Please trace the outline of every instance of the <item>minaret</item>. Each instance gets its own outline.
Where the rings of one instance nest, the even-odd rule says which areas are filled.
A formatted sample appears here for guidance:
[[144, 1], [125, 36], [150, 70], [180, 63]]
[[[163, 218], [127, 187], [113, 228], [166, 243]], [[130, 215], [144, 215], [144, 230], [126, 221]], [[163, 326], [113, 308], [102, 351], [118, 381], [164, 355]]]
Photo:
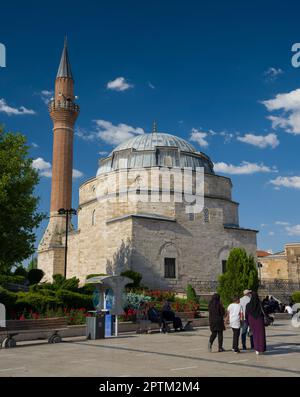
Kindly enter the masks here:
[[53, 124], [53, 147], [52, 170], [52, 182], [50, 215], [57, 215], [57, 211], [61, 208], [70, 209], [72, 200], [72, 180], [73, 158], [73, 143], [74, 125], [79, 112], [79, 106], [74, 103], [74, 83], [69, 60], [66, 39], [64, 46], [58, 71], [55, 83], [55, 93], [54, 100], [49, 103], [49, 111]]
[[79, 106], [75, 103], [74, 88], [74, 83], [68, 54], [67, 41], [65, 41], [55, 82], [55, 92], [54, 97], [49, 104], [49, 110], [50, 116], [53, 122], [53, 145], [52, 168], [52, 177], [51, 200], [49, 223], [38, 249], [38, 267], [45, 271], [47, 279], [51, 279], [53, 274], [63, 274], [64, 270], [64, 242], [61, 236], [65, 233], [66, 223], [65, 215], [59, 215], [58, 210], [62, 208], [67, 209], [71, 209], [72, 203], [72, 181], [73, 159], [73, 145], [74, 125], [79, 113]]

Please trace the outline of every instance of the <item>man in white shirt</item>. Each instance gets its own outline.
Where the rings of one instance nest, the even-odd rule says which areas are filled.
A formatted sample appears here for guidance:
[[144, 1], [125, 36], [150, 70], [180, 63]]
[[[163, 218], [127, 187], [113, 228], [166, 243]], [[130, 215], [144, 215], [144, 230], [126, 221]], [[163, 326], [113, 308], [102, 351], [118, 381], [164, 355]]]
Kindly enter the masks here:
[[[240, 299], [240, 303], [242, 307], [243, 315], [243, 319], [241, 323], [241, 334], [242, 348], [243, 350], [247, 350], [246, 344], [246, 340], [248, 328], [249, 326], [245, 318], [247, 304], [250, 302], [251, 296], [251, 290], [246, 289], [243, 293], [244, 296]], [[250, 339], [251, 349], [253, 349], [254, 348], [253, 339], [252, 335], [251, 337], [250, 335]]]
[[229, 321], [229, 324], [232, 329], [233, 333], [233, 341], [232, 350], [237, 353], [240, 353], [239, 346], [239, 340], [240, 332], [241, 320], [243, 320], [243, 315], [242, 306], [240, 305], [240, 301], [239, 297], [235, 297], [232, 303], [228, 306], [227, 311], [226, 321]]

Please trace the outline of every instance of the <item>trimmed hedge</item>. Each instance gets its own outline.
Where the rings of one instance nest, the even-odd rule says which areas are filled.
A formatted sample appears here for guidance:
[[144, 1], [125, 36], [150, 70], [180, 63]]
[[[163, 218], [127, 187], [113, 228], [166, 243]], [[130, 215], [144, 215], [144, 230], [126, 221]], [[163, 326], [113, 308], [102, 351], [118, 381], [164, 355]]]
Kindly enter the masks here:
[[5, 289], [0, 286], [0, 302], [4, 304], [6, 308], [7, 311], [12, 310], [14, 309], [17, 298], [17, 294], [9, 291]]
[[38, 293], [28, 292], [17, 292], [17, 298], [15, 306], [15, 311], [25, 311], [23, 310], [29, 311], [31, 310], [39, 312], [44, 312], [48, 308], [52, 308], [56, 307], [61, 303], [57, 297], [53, 296], [42, 295]]
[[81, 294], [79, 293], [61, 289], [56, 291], [56, 296], [59, 300], [61, 305], [68, 308], [86, 308], [87, 310], [92, 309], [93, 309], [92, 296], [93, 295], [89, 295]]
[[0, 285], [4, 285], [7, 283], [22, 284], [23, 286], [24, 282], [25, 284], [26, 278], [25, 276], [17, 275], [0, 275]]
[[296, 291], [298, 292], [293, 293], [292, 298], [295, 303], [300, 303], [300, 291]]

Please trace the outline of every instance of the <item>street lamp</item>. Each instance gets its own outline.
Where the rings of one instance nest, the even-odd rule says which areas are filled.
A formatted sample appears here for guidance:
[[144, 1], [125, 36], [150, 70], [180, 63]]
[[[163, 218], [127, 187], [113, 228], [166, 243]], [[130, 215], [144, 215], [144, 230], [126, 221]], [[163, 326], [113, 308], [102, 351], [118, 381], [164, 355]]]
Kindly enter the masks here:
[[64, 275], [65, 279], [67, 275], [67, 258], [68, 240], [68, 234], [69, 220], [69, 216], [72, 215], [76, 215], [76, 210], [72, 208], [70, 209], [59, 208], [58, 213], [60, 215], [66, 215], [66, 226], [65, 245], [65, 252], [64, 271]]

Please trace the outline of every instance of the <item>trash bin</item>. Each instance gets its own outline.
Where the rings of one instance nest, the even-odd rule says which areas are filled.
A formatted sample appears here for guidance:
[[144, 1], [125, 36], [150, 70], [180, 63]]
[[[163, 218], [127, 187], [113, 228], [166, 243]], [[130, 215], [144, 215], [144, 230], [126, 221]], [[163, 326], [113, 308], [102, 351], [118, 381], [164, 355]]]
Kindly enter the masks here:
[[86, 317], [86, 335], [87, 339], [95, 340], [98, 339], [104, 339], [105, 337], [105, 311], [104, 313], [100, 312], [89, 312], [93, 314], [91, 317]]

